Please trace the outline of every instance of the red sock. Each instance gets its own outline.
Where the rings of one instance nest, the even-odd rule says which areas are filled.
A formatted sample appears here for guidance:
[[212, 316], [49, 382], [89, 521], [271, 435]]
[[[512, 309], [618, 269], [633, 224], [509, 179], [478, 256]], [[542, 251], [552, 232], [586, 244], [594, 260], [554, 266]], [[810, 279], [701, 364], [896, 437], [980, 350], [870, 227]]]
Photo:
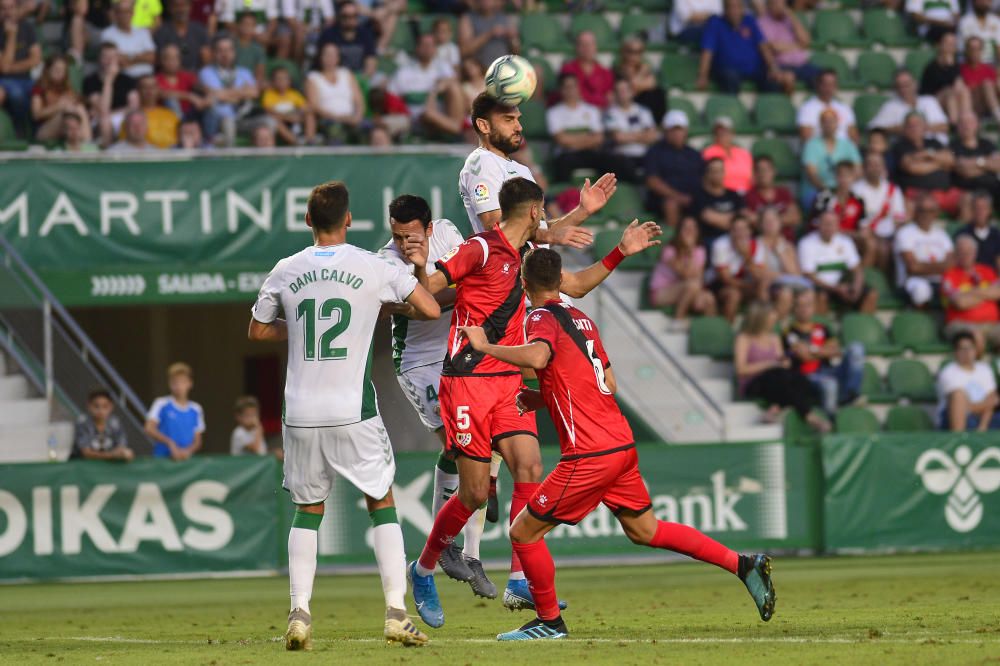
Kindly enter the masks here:
[[435, 518], [433, 526], [419, 560], [421, 566], [433, 571], [442, 551], [450, 545], [455, 537], [464, 527], [473, 512], [461, 503], [456, 493], [444, 504]]
[[695, 559], [713, 564], [729, 571], [734, 574], [738, 573], [739, 556], [737, 552], [712, 539], [696, 529], [682, 524], [663, 521], [658, 521], [657, 531], [649, 544], [652, 547], [675, 551], [689, 556]]
[[555, 568], [553, 560], [543, 538], [538, 541], [530, 544], [520, 543], [513, 543], [513, 550], [519, 557], [524, 566], [524, 570], [535, 605], [538, 617], [544, 620], [551, 620], [557, 618], [560, 614], [555, 587]]
[[[513, 486], [512, 496], [509, 521], [512, 524], [517, 515], [523, 510], [532, 496], [540, 485], [539, 483], [515, 482]], [[522, 565], [519, 559], [517, 548], [512, 550], [511, 566], [510, 573], [519, 573], [523, 571]]]

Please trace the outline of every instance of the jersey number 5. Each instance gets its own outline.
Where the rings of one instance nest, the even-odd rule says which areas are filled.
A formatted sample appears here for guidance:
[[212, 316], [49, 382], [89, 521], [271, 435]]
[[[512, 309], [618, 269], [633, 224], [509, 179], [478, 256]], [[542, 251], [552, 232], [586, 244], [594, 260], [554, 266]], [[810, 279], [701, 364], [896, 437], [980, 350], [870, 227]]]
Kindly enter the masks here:
[[[296, 311], [296, 321], [302, 320], [304, 328], [303, 345], [305, 360], [342, 360], [346, 358], [348, 351], [346, 347], [333, 347], [334, 340], [348, 329], [351, 317], [351, 306], [348, 301], [338, 298], [333, 298], [322, 302], [317, 313], [316, 299], [306, 299], [300, 302]], [[316, 338], [317, 320], [326, 321], [334, 318], [336, 312], [336, 323], [321, 333], [317, 349]]]
[[601, 392], [606, 395], [611, 395], [612, 391], [607, 387], [606, 382], [605, 368], [601, 360], [595, 350], [595, 345], [594, 340], [586, 340], [588, 355], [592, 363], [598, 387]]

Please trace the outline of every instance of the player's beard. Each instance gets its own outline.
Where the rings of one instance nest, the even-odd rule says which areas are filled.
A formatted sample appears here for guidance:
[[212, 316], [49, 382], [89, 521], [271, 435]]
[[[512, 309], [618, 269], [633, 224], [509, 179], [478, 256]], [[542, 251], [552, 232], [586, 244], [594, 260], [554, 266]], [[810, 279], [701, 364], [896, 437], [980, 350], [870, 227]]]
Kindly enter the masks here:
[[495, 147], [508, 156], [516, 152], [521, 147], [523, 140], [521, 133], [514, 133], [507, 137], [503, 137], [498, 132], [492, 132], [489, 137], [490, 143]]

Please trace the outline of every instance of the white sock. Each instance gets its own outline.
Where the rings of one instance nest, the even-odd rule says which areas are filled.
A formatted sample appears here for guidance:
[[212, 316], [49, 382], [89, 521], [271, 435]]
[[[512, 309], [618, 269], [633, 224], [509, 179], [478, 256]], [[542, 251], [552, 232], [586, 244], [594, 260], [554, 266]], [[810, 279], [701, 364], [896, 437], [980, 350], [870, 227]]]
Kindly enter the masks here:
[[480, 544], [485, 525], [486, 513], [485, 507], [482, 507], [475, 511], [463, 529], [464, 544], [463, 549], [463, 554], [468, 558], [480, 560]]
[[523, 571], [518, 572], [510, 572], [509, 576], [509, 580], [512, 581], [525, 580], [526, 577]]
[[291, 610], [299, 608], [308, 613], [317, 564], [317, 557], [318, 543], [317, 530], [304, 528], [292, 527], [289, 532], [288, 545]]
[[434, 493], [432, 499], [432, 516], [436, 516], [444, 504], [457, 490], [459, 479], [458, 473], [454, 474], [443, 471], [440, 467], [435, 466], [434, 471]]
[[386, 605], [388, 607], [405, 610], [405, 595], [407, 587], [406, 576], [406, 564], [403, 535], [399, 523], [385, 523], [373, 527], [373, 546], [382, 583]]
[[[499, 453], [494, 451], [491, 456], [490, 469], [490, 477], [497, 477], [499, 472], [500, 466], [503, 461], [502, 457]], [[499, 487], [499, 481], [498, 483], [498, 489]]]

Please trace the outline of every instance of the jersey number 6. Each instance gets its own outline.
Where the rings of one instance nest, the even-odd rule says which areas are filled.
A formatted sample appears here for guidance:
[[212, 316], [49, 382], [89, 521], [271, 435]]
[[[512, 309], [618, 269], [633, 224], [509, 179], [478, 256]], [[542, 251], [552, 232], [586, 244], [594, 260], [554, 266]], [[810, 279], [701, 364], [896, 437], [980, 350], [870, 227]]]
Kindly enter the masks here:
[[342, 360], [346, 358], [348, 350], [346, 347], [334, 347], [333, 343], [336, 338], [347, 330], [351, 317], [351, 306], [349, 302], [340, 298], [333, 298], [322, 302], [318, 310], [318, 320], [323, 321], [332, 319], [337, 312], [337, 322], [320, 334], [318, 349], [316, 343], [317, 311], [315, 299], [306, 299], [300, 302], [296, 311], [296, 321], [302, 320], [304, 328], [303, 345], [305, 360]]
[[586, 340], [588, 355], [592, 363], [598, 387], [601, 392], [606, 395], [611, 395], [612, 391], [607, 387], [606, 380], [605, 369], [601, 360], [595, 351], [595, 345], [594, 340]]

